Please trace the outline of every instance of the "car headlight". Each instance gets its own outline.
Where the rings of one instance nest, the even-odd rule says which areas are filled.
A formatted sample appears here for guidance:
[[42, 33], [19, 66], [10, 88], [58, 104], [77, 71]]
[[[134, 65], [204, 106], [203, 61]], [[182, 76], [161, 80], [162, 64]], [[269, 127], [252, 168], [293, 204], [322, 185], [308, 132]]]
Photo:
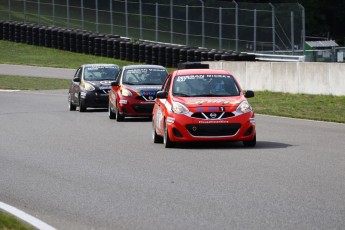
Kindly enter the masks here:
[[242, 101], [238, 106], [236, 110], [237, 113], [247, 113], [252, 111], [252, 108], [247, 101]]
[[122, 96], [129, 97], [133, 96], [132, 95], [132, 92], [127, 89], [123, 88], [121, 92]]
[[89, 83], [86, 82], [84, 88], [85, 86], [85, 90], [90, 91], [94, 91], [95, 89], [95, 87]]
[[188, 108], [184, 105], [178, 102], [173, 102], [172, 107], [172, 111], [177, 114], [185, 114], [189, 112]]

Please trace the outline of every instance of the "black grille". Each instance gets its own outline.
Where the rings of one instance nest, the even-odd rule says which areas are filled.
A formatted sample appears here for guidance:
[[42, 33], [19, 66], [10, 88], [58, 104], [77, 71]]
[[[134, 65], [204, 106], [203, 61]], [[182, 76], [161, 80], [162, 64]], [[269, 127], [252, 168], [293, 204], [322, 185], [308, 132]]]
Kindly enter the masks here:
[[132, 105], [133, 110], [139, 113], [152, 113], [154, 104], [136, 104]]
[[199, 112], [195, 112], [197, 113], [193, 113], [191, 117], [195, 118], [206, 119], [217, 119], [222, 118], [220, 119], [232, 117], [235, 115], [233, 113], [229, 112]]
[[233, 123], [235, 124], [228, 124], [222, 123], [220, 124], [196, 124], [186, 125], [186, 127], [190, 134], [194, 136], [231, 136], [236, 134], [240, 128], [242, 124]]

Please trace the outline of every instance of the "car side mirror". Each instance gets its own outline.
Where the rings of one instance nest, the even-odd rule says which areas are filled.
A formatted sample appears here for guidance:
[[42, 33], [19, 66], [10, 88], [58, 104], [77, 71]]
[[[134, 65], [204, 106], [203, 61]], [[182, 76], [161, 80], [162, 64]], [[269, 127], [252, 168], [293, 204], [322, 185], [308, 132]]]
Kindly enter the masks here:
[[111, 86], [119, 86], [119, 83], [116, 81], [112, 82], [111, 81]]
[[73, 78], [73, 82], [81, 82], [80, 79], [81, 78], [75, 77], [77, 78]]
[[168, 97], [168, 93], [165, 91], [158, 91], [156, 95], [157, 98], [162, 99], [166, 99]]
[[245, 97], [247, 98], [251, 98], [254, 97], [254, 91], [250, 90], [247, 90], [245, 93]]

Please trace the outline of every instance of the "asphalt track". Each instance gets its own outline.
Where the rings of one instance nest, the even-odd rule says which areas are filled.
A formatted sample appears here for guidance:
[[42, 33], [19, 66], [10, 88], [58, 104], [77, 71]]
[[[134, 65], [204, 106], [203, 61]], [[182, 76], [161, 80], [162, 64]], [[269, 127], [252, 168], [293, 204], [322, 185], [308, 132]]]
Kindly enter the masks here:
[[252, 149], [245, 148], [239, 143], [213, 143], [180, 145], [175, 149], [166, 149], [160, 144], [153, 144], [151, 138], [151, 122], [144, 119], [131, 119], [120, 123], [108, 119], [106, 110], [91, 110], [85, 113], [67, 111], [67, 90], [51, 91], [30, 91], [0, 92], [0, 200], [24, 211], [58, 229], [250, 229], [345, 229], [345, 154], [343, 148], [345, 137], [345, 125], [341, 124], [282, 118], [269, 116], [257, 115], [258, 139], [257, 147]]

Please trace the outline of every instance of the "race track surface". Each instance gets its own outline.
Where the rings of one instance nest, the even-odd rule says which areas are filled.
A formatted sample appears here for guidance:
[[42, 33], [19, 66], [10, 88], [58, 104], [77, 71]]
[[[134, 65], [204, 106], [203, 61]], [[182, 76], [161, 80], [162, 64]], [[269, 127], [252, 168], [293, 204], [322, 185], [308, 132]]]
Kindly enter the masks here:
[[345, 229], [345, 155], [343, 148], [345, 137], [345, 125], [339, 124], [256, 115], [258, 144], [256, 148], [243, 148], [241, 143], [188, 144], [179, 145], [174, 149], [165, 149], [162, 144], [153, 144], [151, 137], [151, 121], [143, 119], [130, 119], [121, 123], [108, 119], [106, 110], [91, 110], [84, 113], [67, 111], [67, 90], [52, 91], [32, 91], [0, 92], [0, 200], [18, 208], [40, 219], [58, 229], [168, 229], [305, 229]]

